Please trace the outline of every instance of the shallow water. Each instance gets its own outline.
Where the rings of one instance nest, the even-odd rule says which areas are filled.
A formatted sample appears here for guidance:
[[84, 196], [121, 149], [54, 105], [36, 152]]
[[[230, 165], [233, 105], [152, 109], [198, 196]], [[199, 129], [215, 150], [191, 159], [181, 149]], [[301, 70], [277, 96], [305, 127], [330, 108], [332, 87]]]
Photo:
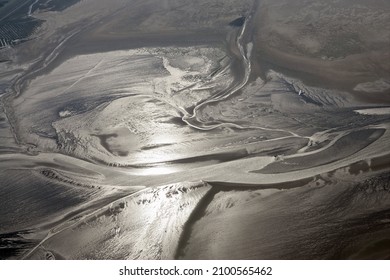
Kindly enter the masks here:
[[[174, 30], [175, 17], [167, 17], [165, 24], [156, 24], [155, 11], [161, 8], [181, 17], [192, 10], [185, 7], [168, 8], [152, 1], [113, 1], [109, 10], [105, 1], [90, 0], [82, 2], [56, 13], [36, 11], [35, 15], [51, 24], [41, 34], [42, 41], [32, 41], [6, 55], [26, 58], [29, 51], [43, 49], [40, 55], [22, 66], [14, 61], [5, 65], [0, 87], [8, 91], [2, 95], [0, 111], [0, 258], [63, 259], [306, 259], [388, 258], [389, 208], [389, 114], [376, 114], [383, 111], [383, 104], [359, 102], [353, 92], [306, 84], [292, 71], [284, 72], [263, 62], [264, 57], [259, 57], [256, 25], [261, 7], [251, 1], [225, 1], [224, 13], [204, 0], [187, 5], [206, 5], [213, 15], [199, 15], [202, 19], [182, 21], [187, 29]], [[242, 24], [229, 25], [244, 9], [246, 17]], [[101, 8], [92, 16], [89, 1]], [[89, 25], [81, 29], [80, 22], [91, 20]]]

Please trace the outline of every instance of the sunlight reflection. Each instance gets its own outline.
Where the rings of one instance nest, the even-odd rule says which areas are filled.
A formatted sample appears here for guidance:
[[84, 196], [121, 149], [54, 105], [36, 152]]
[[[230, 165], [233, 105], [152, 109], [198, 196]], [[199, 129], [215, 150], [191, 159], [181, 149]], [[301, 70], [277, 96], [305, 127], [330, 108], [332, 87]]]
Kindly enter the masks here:
[[[146, 143], [143, 147], [136, 155], [138, 161], [146, 164], [157, 163], [162, 163], [173, 159], [179, 157], [180, 153], [174, 149], [177, 143], [180, 143], [181, 139], [180, 140], [178, 136], [173, 130], [171, 134], [165, 133], [155, 133]], [[171, 172], [172, 167], [164, 166], [157, 166], [159, 167], [147, 168], [150, 169], [155, 169], [154, 175], [156, 171], [159, 174], [168, 174], [176, 171]]]
[[137, 169], [131, 170], [131, 173], [135, 175], [144, 176], [153, 176], [160, 175], [171, 174], [177, 172], [181, 171], [180, 170], [178, 167], [166, 165], [167, 166], [162, 166], [148, 167]]

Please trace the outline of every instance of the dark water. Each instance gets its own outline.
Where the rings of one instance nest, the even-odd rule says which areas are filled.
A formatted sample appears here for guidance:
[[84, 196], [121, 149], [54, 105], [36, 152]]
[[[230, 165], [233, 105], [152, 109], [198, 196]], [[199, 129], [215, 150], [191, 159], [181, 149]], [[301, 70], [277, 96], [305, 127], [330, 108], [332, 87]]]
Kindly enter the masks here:
[[30, 239], [23, 238], [23, 235], [31, 233], [31, 231], [25, 230], [26, 231], [21, 231], [8, 233], [0, 234], [0, 260], [11, 259], [16, 258], [21, 255], [28, 250], [33, 248], [39, 241], [35, 241]]
[[39, 1], [36, 6], [35, 9], [47, 9], [52, 11], [56, 11], [60, 12], [73, 5], [81, 1], [79, 0], [52, 0], [48, 1]]

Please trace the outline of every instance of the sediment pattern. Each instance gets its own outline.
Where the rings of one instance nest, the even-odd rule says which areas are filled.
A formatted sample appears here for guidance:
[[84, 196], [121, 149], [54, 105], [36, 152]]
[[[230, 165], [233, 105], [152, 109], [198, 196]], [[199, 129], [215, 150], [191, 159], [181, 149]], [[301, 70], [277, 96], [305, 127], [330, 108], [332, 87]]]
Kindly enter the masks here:
[[[209, 0], [195, 1], [115, 0], [51, 1], [36, 1], [21, 5], [18, 0], [0, 8], [0, 134], [0, 259], [349, 259], [385, 259], [390, 257], [389, 234], [390, 115], [389, 82], [386, 45], [388, 28], [382, 26], [390, 6], [380, 1], [364, 10], [365, 1], [358, 1], [354, 11], [358, 18], [367, 14], [365, 21], [383, 28], [383, 33], [374, 38], [359, 30], [355, 21], [344, 22], [345, 31], [333, 33], [328, 13], [315, 11], [330, 8], [332, 21], [346, 21], [344, 5], [352, 5], [349, 0], [333, 1], [330, 5], [314, 0], [305, 9], [290, 1], [235, 1]], [[326, 30], [321, 41], [309, 26]], [[289, 16], [288, 9], [301, 11], [295, 16]], [[342, 35], [342, 45], [331, 44]], [[361, 67], [359, 60], [371, 62]]]

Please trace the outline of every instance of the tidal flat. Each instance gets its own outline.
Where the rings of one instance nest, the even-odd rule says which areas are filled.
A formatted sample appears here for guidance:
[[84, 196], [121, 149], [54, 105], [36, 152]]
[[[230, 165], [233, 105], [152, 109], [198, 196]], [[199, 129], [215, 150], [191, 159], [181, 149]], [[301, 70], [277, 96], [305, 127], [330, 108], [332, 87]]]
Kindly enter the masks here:
[[[24, 1], [1, 1], [0, 19], [0, 259], [389, 259], [390, 209], [390, 90], [389, 37], [390, 4], [384, 1], [342, 0], [325, 3], [318, 0], [302, 1], [234, 0], [134, 0]], [[35, 23], [25, 28], [26, 21]]]

